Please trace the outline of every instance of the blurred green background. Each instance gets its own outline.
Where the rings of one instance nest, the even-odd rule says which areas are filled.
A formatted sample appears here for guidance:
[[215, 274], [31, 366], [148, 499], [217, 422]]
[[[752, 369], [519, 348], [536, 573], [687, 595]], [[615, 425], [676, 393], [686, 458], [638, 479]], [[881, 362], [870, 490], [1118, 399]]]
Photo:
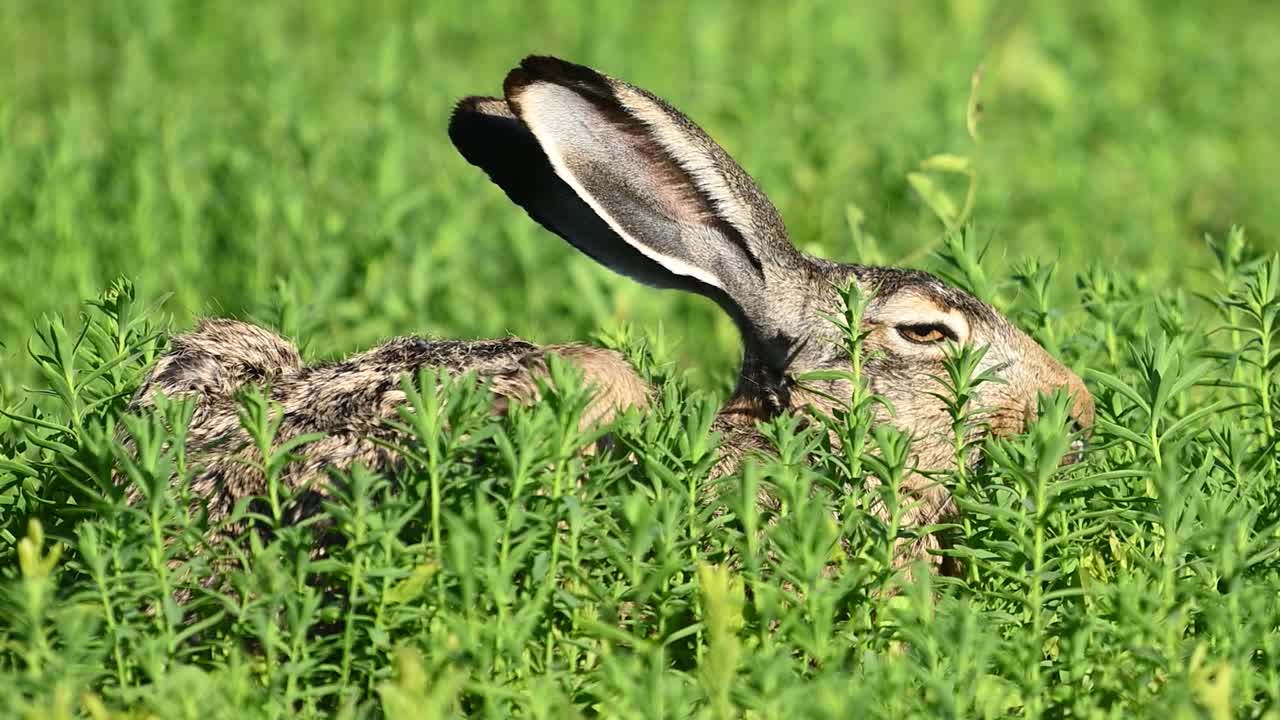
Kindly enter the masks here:
[[[968, 0], [893, 3], [712, 1], [692, 3], [586, 2], [511, 0], [239, 3], [233, 2], [5, 0], [0, 9], [0, 381], [21, 381], [29, 374], [24, 345], [40, 313], [70, 313], [120, 273], [132, 277], [148, 298], [173, 293], [166, 306], [180, 328], [202, 313], [257, 318], [303, 340], [312, 358], [348, 352], [395, 334], [482, 336], [512, 333], [543, 342], [584, 338], [628, 324], [662, 328], [684, 364], [726, 379], [737, 351], [732, 325], [708, 301], [643, 288], [597, 267], [531, 221], [453, 151], [444, 129], [454, 102], [463, 94], [498, 94], [505, 72], [529, 52], [557, 54], [651, 89], [688, 113], [740, 160], [775, 200], [800, 247], [831, 258], [930, 267], [942, 226], [906, 180], [923, 159], [940, 151], [975, 156], [980, 182], [973, 216], [997, 277], [1025, 256], [1059, 261], [1056, 295], [1070, 313], [1074, 278], [1095, 262], [1132, 271], [1152, 286], [1196, 284], [1208, 257], [1202, 237], [1243, 223], [1255, 243], [1275, 248], [1280, 212], [1272, 193], [1280, 150], [1279, 4], [1234, 2], [1017, 3]], [[982, 145], [976, 149], [964, 127], [971, 74], [984, 63]], [[863, 216], [861, 251], [849, 218]]]

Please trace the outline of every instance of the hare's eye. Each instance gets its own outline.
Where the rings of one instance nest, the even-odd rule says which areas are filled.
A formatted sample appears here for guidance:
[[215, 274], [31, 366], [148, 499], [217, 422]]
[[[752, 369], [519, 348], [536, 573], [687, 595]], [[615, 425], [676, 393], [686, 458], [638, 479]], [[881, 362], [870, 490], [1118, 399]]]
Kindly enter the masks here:
[[935, 344], [948, 339], [955, 340], [957, 335], [945, 324], [905, 324], [895, 327], [899, 335], [910, 342], [920, 344]]

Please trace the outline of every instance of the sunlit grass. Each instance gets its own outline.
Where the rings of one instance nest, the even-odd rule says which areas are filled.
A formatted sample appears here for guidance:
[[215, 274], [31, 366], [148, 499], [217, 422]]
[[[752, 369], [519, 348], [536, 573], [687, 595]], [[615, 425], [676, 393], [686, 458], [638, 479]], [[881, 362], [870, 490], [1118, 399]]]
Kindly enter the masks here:
[[[1007, 4], [960, 0], [896, 6], [837, 3], [269, 3], [255, 4], [16, 2], [0, 6], [0, 583], [0, 709], [32, 716], [281, 717], [297, 715], [612, 717], [1263, 717], [1280, 709], [1280, 260], [1276, 260], [1277, 76], [1276, 10], [1250, 3]], [[1044, 400], [1042, 422], [1021, 436], [986, 444], [983, 464], [943, 477], [964, 513], [945, 533], [962, 574], [903, 583], [890, 562], [904, 529], [872, 512], [902, 480], [908, 448], [901, 434], [868, 425], [873, 398], [862, 386], [823, 430], [783, 416], [764, 428], [780, 459], [749, 466], [714, 493], [704, 492], [716, 442], [708, 431], [737, 353], [733, 328], [712, 304], [613, 277], [531, 222], [449, 147], [443, 124], [459, 95], [498, 92], [505, 71], [532, 51], [559, 54], [658, 91], [699, 121], [752, 172], [778, 204], [798, 245], [826, 257], [930, 268], [994, 304], [1088, 380], [1100, 420], [1084, 464], [1062, 469], [1061, 398]], [[396, 334], [482, 336], [514, 333], [540, 342], [594, 338], [620, 348], [660, 389], [653, 412], [618, 423], [618, 453], [579, 455], [582, 393], [572, 375], [557, 372], [546, 404], [490, 419], [482, 390], [464, 380], [418, 397], [402, 476], [354, 472], [320, 518], [339, 538], [323, 560], [309, 557], [318, 527], [285, 527], [267, 501], [254, 530], [232, 543], [184, 500], [180, 434], [191, 408], [173, 403], [146, 417], [122, 416], [123, 405], [170, 332], [207, 313], [245, 316], [284, 332], [312, 359], [341, 355]], [[270, 449], [271, 406], [250, 396], [244, 416]], [[962, 395], [970, 379], [959, 356], [942, 391]], [[761, 488], [784, 501], [775, 513], [755, 503]]]

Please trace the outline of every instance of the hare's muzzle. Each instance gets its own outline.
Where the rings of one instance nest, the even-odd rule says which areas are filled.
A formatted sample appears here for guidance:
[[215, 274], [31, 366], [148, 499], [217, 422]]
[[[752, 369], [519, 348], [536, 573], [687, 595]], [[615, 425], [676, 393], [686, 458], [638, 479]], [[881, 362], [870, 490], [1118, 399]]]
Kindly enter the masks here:
[[1074, 437], [1069, 451], [1061, 461], [1063, 465], [1075, 464], [1083, 460], [1088, 441], [1094, 423], [1096, 407], [1091, 394], [1080, 378], [1067, 370], [1068, 379], [1061, 386], [1069, 392], [1073, 399], [1070, 429]]
[[1081, 427], [1078, 422], [1072, 421], [1070, 428], [1074, 437], [1070, 445], [1069, 450], [1063, 457], [1060, 464], [1064, 466], [1076, 464], [1083, 461], [1088, 443], [1088, 438], [1089, 432]]

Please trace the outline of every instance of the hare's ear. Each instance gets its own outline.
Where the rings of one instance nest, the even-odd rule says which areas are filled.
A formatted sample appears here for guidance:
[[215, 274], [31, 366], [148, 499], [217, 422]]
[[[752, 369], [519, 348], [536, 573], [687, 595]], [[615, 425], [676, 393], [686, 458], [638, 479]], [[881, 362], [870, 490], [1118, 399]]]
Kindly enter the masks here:
[[659, 265], [628, 244], [617, 239], [611, 228], [556, 174], [533, 135], [512, 113], [504, 98], [467, 97], [457, 105], [449, 125], [449, 137], [466, 160], [484, 170], [490, 179], [537, 222], [563, 238], [606, 267], [652, 286], [698, 291], [693, 282], [680, 282]]
[[796, 255], [777, 212], [747, 174], [689, 119], [652, 94], [584, 67], [547, 57], [530, 57], [509, 74], [504, 85], [506, 100], [465, 101], [455, 114], [450, 134], [466, 158], [480, 167], [535, 219], [605, 265], [648, 284], [689, 290], [713, 297], [748, 326], [760, 327], [765, 317], [765, 280], [776, 271], [796, 267]]

